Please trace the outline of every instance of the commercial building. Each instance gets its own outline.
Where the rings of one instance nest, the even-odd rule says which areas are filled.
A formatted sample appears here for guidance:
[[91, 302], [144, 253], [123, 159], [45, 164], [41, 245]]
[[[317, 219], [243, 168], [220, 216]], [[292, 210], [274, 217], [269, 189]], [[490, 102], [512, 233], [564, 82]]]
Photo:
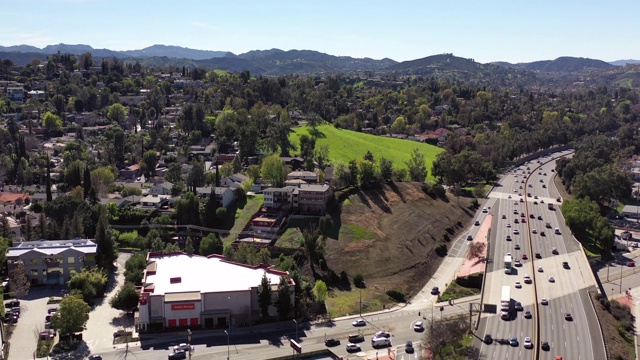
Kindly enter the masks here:
[[[269, 279], [274, 299], [280, 279], [289, 273], [272, 269], [267, 265], [253, 266], [230, 262], [218, 254], [207, 257], [176, 252], [167, 254], [149, 253], [147, 257], [147, 267], [144, 273], [136, 325], [140, 330], [151, 328], [155, 329], [174, 328], [226, 328], [251, 325], [260, 319], [260, 309], [258, 301], [258, 289], [264, 275]], [[294, 282], [288, 279], [292, 305], [294, 302]], [[278, 316], [277, 309], [272, 305], [269, 309], [270, 316]]]
[[9, 274], [21, 263], [24, 267], [27, 276], [34, 285], [45, 284], [63, 284], [70, 279], [73, 272], [80, 272], [83, 267], [94, 266], [97, 246], [92, 239], [75, 239], [71, 240], [51, 240], [29, 241], [22, 242], [17, 246], [9, 248], [7, 252], [7, 266]]

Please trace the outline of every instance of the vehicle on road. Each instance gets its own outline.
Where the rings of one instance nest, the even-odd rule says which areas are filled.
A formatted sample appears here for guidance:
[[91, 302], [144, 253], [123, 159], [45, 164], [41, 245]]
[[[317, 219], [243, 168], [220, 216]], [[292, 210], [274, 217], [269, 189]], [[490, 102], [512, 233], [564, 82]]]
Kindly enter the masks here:
[[386, 338], [390, 338], [391, 336], [392, 335], [388, 332], [383, 330], [375, 333], [374, 338], [384, 337]]
[[488, 211], [486, 207], [483, 207], [482, 211], [483, 213], [487, 213]]
[[541, 231], [540, 234], [542, 237], [545, 237], [546, 235], [544, 231]]
[[522, 254], [521, 258], [524, 260], [528, 260], [528, 258], [527, 254]]
[[533, 228], [535, 229], [532, 229], [532, 233], [535, 234], [537, 234], [537, 229]]
[[549, 342], [545, 341], [544, 340], [541, 344], [541, 349], [545, 351], [549, 351], [550, 349], [550, 347]]
[[627, 264], [625, 264], [629, 267], [635, 267], [635, 262], [627, 262]]
[[527, 274], [525, 274], [524, 277], [524, 283], [529, 284], [533, 283], [532, 282], [531, 277]]
[[483, 341], [487, 344], [491, 344], [493, 342], [493, 338], [492, 338], [491, 334], [486, 334], [483, 339]]
[[535, 254], [535, 258], [539, 259], [543, 258], [542, 257], [541, 253], [537, 252]]
[[470, 235], [467, 235], [467, 241], [472, 241], [473, 239], [472, 235], [468, 234]]
[[480, 223], [477, 219], [474, 224], [475, 226], [479, 226], [480, 224]]
[[433, 295], [435, 295], [439, 294], [439, 288], [437, 287], [433, 287], [431, 291], [432, 296]]
[[372, 338], [371, 341], [371, 345], [373, 348], [386, 347], [390, 347], [391, 345], [391, 340], [388, 338], [384, 337], [380, 337], [378, 338]]
[[510, 316], [510, 302], [511, 304], [510, 287], [508, 286], [503, 286], [502, 288], [501, 299], [501, 308], [500, 312], [502, 320], [509, 320]]
[[357, 333], [359, 334], [352, 334], [348, 336], [348, 341], [351, 343], [357, 343], [364, 342], [364, 339], [365, 341], [364, 335]]
[[541, 267], [538, 267], [538, 272], [544, 272], [543, 267], [539, 266]]
[[545, 225], [545, 227], [551, 229], [552, 227], [550, 223], [548, 221]]
[[325, 344], [327, 347], [331, 347], [340, 345], [340, 340], [332, 338], [328, 338], [325, 340]]
[[102, 360], [102, 357], [103, 356], [95, 354], [97, 355], [90, 355], [88, 358], [88, 360]]
[[424, 325], [422, 321], [417, 321], [413, 326], [413, 330], [416, 332], [420, 332], [424, 331]]
[[554, 232], [555, 232], [556, 235], [561, 235], [561, 232], [559, 228], [555, 228]]
[[520, 250], [520, 248], [519, 244], [515, 244], [515, 250]]
[[514, 262], [514, 266], [517, 267], [521, 267], [522, 265], [521, 261], [519, 259], [515, 259]]
[[518, 346], [518, 342], [517, 337], [513, 336], [515, 337], [511, 337], [510, 341], [509, 339], [509, 344], [514, 347], [517, 347]]
[[557, 255], [560, 253], [558, 251], [557, 248], [553, 248], [552, 250], [552, 254]]
[[414, 353], [414, 349], [413, 346], [412, 341], [407, 341], [405, 347], [405, 353], [411, 354]]
[[366, 326], [366, 321], [363, 319], [357, 319], [352, 322], [352, 325], [358, 327], [362, 326]]
[[189, 345], [185, 343], [180, 343], [180, 344], [173, 347], [174, 351], [174, 352], [179, 351], [186, 351], [186, 352], [190, 351], [190, 345]]
[[361, 350], [359, 345], [357, 344], [352, 343], [348, 343], [346, 346], [346, 351], [350, 353], [354, 352], [358, 352]]
[[522, 288], [522, 284], [518, 281], [516, 281], [514, 286], [516, 287], [514, 288]]
[[532, 313], [528, 310], [527, 309], [524, 313], [524, 317], [528, 319], [532, 318]]
[[542, 299], [541, 297], [541, 304], [544, 305], [548, 305], [548, 301], [547, 299], [543, 297]]
[[515, 310], [518, 311], [523, 311], [523, 308], [521, 302], [515, 302]]
[[168, 355], [168, 359], [170, 360], [181, 359], [186, 359], [187, 357], [186, 352], [182, 350], [176, 352], [174, 352]]
[[524, 343], [523, 345], [524, 347], [529, 349], [533, 348], [533, 344], [531, 338], [529, 337], [525, 337], [524, 339]]
[[514, 229], [513, 232], [515, 235], [519, 235], [519, 230], [518, 229]]
[[554, 277], [550, 276], [548, 279], [549, 282], [554, 283], [555, 281]]
[[543, 220], [542, 216], [538, 215], [537, 219], [539, 220]]
[[569, 321], [573, 321], [573, 319], [571, 313], [565, 313], [564, 317], [565, 319], [565, 320]]
[[507, 235], [506, 237], [506, 241], [511, 241], [512, 239], [510, 235]]
[[562, 264], [563, 268], [568, 269], [570, 269], [569, 263], [565, 261], [566, 262], [562, 262]]

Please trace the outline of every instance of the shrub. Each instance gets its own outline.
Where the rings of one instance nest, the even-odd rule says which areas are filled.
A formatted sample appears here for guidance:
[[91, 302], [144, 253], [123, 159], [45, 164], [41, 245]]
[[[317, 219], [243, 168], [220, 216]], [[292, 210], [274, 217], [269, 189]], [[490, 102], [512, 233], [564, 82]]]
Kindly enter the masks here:
[[405, 294], [399, 291], [391, 289], [392, 290], [387, 290], [386, 293], [390, 298], [396, 302], [401, 303], [407, 302], [406, 301]]
[[446, 231], [443, 235], [443, 241], [450, 242], [450, 241], [451, 240], [449, 235]]
[[435, 249], [436, 254], [441, 257], [445, 257], [446, 256], [448, 251], [446, 243], [442, 242], [438, 244], [438, 245]]
[[422, 183], [421, 186], [422, 191], [430, 197], [435, 199], [437, 196], [437, 194], [434, 189], [432, 185], [428, 183]]
[[432, 191], [434, 192], [437, 197], [442, 198], [446, 198], [446, 191], [444, 187], [440, 184], [434, 184], [432, 187]]
[[355, 276], [354, 274], [353, 280], [354, 286], [360, 288], [364, 288], [365, 286], [364, 278], [362, 274], [356, 274]]
[[478, 208], [479, 206], [479, 204], [477, 198], [473, 198], [470, 203], [469, 208], [473, 210]]

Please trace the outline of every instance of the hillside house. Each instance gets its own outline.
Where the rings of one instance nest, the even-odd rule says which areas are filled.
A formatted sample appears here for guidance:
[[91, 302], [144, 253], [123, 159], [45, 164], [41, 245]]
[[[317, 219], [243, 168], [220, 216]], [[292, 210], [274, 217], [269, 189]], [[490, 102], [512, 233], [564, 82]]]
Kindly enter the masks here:
[[157, 184], [152, 187], [149, 191], [149, 195], [171, 195], [171, 190], [173, 187], [173, 183], [169, 182], [162, 182], [164, 183]]
[[294, 191], [297, 187], [289, 186], [281, 188], [277, 188], [271, 187], [263, 190], [264, 200], [264, 206], [267, 210], [272, 212], [285, 211], [291, 208], [292, 195]]
[[141, 175], [140, 165], [138, 164], [134, 164], [122, 169], [121, 169], [119, 173], [120, 177], [127, 179], [133, 179]]
[[297, 188], [296, 188], [292, 194], [292, 205], [295, 210], [301, 214], [310, 215], [322, 215], [326, 214], [328, 204], [333, 195], [333, 191], [332, 187], [328, 185], [308, 184], [304, 184]]
[[309, 171], [294, 171], [288, 174], [287, 175], [287, 180], [301, 180], [305, 182], [305, 183], [312, 184], [318, 183], [319, 177], [317, 173]]
[[235, 200], [235, 192], [231, 188], [225, 187], [197, 187], [196, 192], [197, 196], [203, 198], [207, 198], [211, 195], [211, 191], [215, 191], [215, 197], [218, 205], [225, 208], [229, 208]]
[[171, 196], [167, 195], [152, 195], [150, 194], [140, 199], [140, 203], [142, 207], [157, 208], [158, 208], [169, 203]]

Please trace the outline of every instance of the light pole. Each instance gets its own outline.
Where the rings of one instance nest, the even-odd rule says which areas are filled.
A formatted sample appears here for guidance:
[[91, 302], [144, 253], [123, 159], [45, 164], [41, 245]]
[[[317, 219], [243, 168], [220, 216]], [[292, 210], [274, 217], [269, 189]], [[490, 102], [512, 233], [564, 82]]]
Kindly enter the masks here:
[[224, 331], [227, 336], [227, 340], [228, 346], [227, 345], [228, 351], [227, 356], [227, 360], [229, 360], [230, 356], [230, 347], [229, 334], [227, 330], [224, 330]]
[[192, 353], [191, 343], [192, 339], [192, 333], [190, 329], [187, 329], [187, 333], [188, 337], [187, 338], [188, 342], [189, 354], [189, 359], [191, 359]]
[[296, 325], [296, 334], [295, 336], [296, 342], [299, 342], [298, 335], [298, 323], [295, 318], [294, 320], [293, 318], [293, 321]]
[[622, 273], [623, 267], [624, 266], [620, 265], [620, 274], [619, 291], [621, 295], [622, 283]]

